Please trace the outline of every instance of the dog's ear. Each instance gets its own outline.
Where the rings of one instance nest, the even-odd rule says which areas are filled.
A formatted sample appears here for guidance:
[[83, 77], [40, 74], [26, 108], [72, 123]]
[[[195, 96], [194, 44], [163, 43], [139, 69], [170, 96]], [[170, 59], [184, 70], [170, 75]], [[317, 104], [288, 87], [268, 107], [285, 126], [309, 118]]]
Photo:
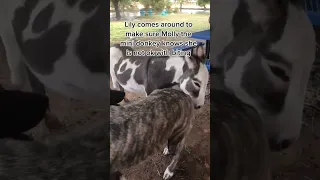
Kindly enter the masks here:
[[10, 90], [6, 90], [1, 92], [0, 99], [0, 116], [2, 117], [0, 121], [0, 137], [12, 137], [17, 136], [22, 133], [31, 129], [37, 125], [43, 118], [49, 106], [49, 100], [47, 96], [41, 94], [29, 92], [16, 91]]
[[116, 105], [122, 101], [125, 97], [125, 92], [113, 90], [110, 90], [110, 105]]

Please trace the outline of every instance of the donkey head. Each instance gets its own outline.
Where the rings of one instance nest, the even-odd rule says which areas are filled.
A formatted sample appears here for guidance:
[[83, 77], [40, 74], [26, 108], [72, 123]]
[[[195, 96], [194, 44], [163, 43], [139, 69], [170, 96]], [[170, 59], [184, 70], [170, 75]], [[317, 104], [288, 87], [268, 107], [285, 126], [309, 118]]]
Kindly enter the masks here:
[[185, 59], [186, 63], [184, 67], [184, 71], [182, 76], [180, 77], [179, 84], [181, 90], [190, 96], [193, 100], [196, 108], [200, 108], [204, 103], [205, 99], [205, 95], [209, 78], [209, 73], [204, 63], [205, 57], [204, 50], [202, 46], [199, 46], [193, 49], [193, 55], [189, 57], [185, 55]]
[[212, 6], [213, 19], [211, 19], [212, 30], [211, 49], [211, 56], [214, 61], [214, 66], [219, 66], [223, 68], [224, 78], [224, 82], [227, 88], [234, 92], [236, 96], [244, 102], [255, 107], [262, 117], [270, 141], [275, 145], [280, 144], [286, 146], [299, 137], [301, 125], [304, 94], [304, 87], [306, 86], [314, 57], [315, 51], [314, 33], [310, 22], [304, 11], [303, 7], [295, 0], [280, 1], [276, 0], [216, 0]]

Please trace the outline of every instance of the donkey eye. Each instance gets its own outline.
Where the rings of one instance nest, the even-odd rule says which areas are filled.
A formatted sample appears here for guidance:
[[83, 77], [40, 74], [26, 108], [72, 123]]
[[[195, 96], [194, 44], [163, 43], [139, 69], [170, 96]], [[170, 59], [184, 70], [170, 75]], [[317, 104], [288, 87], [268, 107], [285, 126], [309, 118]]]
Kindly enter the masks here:
[[196, 82], [194, 82], [195, 85], [200, 88], [200, 83]]
[[286, 82], [289, 81], [289, 77], [287, 76], [285, 71], [282, 69], [278, 67], [269, 65], [269, 67], [273, 73], [281, 79]]

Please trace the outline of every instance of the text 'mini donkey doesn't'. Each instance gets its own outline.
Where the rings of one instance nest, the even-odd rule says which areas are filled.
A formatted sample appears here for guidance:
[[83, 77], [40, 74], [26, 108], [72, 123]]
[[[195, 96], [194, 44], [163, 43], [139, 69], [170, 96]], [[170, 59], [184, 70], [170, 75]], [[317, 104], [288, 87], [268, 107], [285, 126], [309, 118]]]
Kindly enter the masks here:
[[312, 25], [308, 18], [300, 1], [292, 0], [283, 1], [275, 0], [231, 0], [227, 1], [219, 0], [212, 4], [212, 21], [211, 23], [214, 27], [211, 34], [211, 56], [214, 60], [215, 66], [224, 66], [224, 80], [227, 87], [234, 92], [236, 96], [244, 102], [251, 105], [257, 109], [261, 116], [270, 141], [270, 145], [272, 149], [282, 149], [287, 147], [299, 137], [301, 127], [305, 94], [305, 89], [308, 82], [309, 76], [315, 57], [316, 48], [315, 35]]
[[164, 56], [160, 57], [152, 56], [126, 56], [126, 50], [134, 51], [131, 47], [127, 47], [117, 44], [110, 48], [110, 73], [114, 88], [136, 93], [145, 93], [146, 96], [156, 89], [167, 88], [174, 85], [179, 85], [180, 89], [191, 97], [195, 103], [196, 108], [200, 108], [204, 104], [207, 85], [209, 78], [209, 73], [204, 63], [205, 58], [203, 46], [196, 47], [192, 56]]
[[194, 104], [191, 97], [187, 95], [178, 88], [166, 88], [162, 89], [156, 89], [148, 97], [120, 106], [111, 106], [110, 111], [110, 171], [115, 179], [124, 178], [120, 171], [135, 165], [144, 160], [149, 156], [164, 148], [163, 154], [174, 154], [171, 162], [166, 169], [163, 175], [163, 179], [168, 179], [172, 177], [182, 151], [184, 147], [186, 138], [190, 132], [195, 115]]
[[12, 84], [20, 90], [23, 86], [28, 76], [33, 92], [46, 93], [45, 87], [49, 88], [70, 98], [96, 103], [101, 101], [105, 102], [109, 102], [109, 97], [108, 52], [106, 49], [108, 46], [107, 29], [108, 23], [105, 17], [108, 15], [106, 9], [108, 1], [102, 0], [74, 0], [70, 1], [60, 0], [2, 0], [0, 3], [0, 35], [5, 47], [8, 64], [11, 72], [11, 78]]

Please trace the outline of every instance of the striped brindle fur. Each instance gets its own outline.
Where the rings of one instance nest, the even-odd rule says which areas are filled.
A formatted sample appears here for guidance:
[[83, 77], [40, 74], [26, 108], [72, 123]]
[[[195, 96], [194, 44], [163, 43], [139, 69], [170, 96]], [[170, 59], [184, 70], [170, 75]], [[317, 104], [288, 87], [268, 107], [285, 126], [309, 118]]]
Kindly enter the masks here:
[[164, 172], [163, 179], [168, 179], [172, 177], [177, 164], [186, 139], [192, 127], [192, 122], [194, 119], [194, 104], [189, 96], [179, 90], [169, 88], [167, 89], [156, 90], [147, 97], [143, 99], [127, 104], [122, 107], [118, 107], [112, 106], [110, 109], [110, 160], [111, 172], [115, 174], [122, 175], [119, 172], [139, 163], [151, 155], [157, 152], [161, 149], [164, 149], [163, 153], [166, 155], [170, 153], [174, 154], [173, 159]]

